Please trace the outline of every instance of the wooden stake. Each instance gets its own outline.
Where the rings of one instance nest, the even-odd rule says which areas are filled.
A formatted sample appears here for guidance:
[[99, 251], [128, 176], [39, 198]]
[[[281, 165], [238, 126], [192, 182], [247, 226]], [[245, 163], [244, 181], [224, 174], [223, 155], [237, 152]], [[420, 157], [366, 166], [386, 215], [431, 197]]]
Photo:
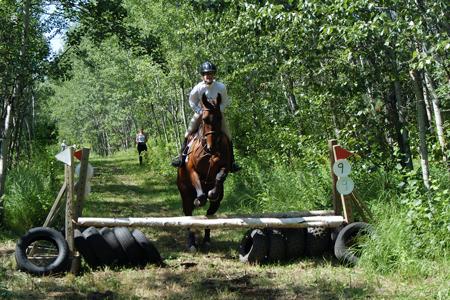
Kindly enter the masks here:
[[[69, 147], [70, 149], [70, 159], [69, 164], [65, 164], [65, 181], [67, 184], [67, 194], [66, 192], [67, 198], [66, 202], [65, 223], [65, 234], [66, 240], [68, 244], [70, 255], [72, 262], [72, 266], [74, 265], [73, 262], [74, 253], [75, 249], [74, 244], [74, 226], [73, 222], [74, 206], [73, 197], [74, 199], [74, 164], [73, 147]], [[76, 274], [76, 269], [70, 268], [72, 273]]]
[[84, 206], [85, 196], [85, 188], [87, 180], [87, 174], [89, 158], [89, 154], [90, 150], [87, 148], [83, 148], [82, 150], [82, 154], [80, 166], [80, 172], [77, 187], [77, 197], [73, 219], [77, 221], [78, 217], [82, 216], [82, 211]]
[[49, 213], [43, 225], [43, 227], [48, 227], [51, 222], [53, 219], [54, 218], [59, 206], [67, 187], [67, 184], [65, 180], [57, 196]]
[[333, 139], [328, 142], [329, 147], [330, 169], [332, 182], [332, 186], [333, 208], [335, 212], [336, 215], [341, 215], [342, 213], [342, 202], [336, 188], [337, 176], [334, 174], [333, 170], [333, 166], [335, 161], [335, 157], [334, 150], [333, 146], [337, 145], [337, 140]]

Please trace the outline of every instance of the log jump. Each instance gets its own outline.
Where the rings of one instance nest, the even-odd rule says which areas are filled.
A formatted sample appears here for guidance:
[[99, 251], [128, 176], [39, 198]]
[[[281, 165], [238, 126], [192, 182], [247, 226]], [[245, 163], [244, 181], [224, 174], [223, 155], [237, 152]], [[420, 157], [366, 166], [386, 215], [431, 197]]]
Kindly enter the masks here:
[[122, 226], [131, 227], [174, 227], [197, 228], [240, 228], [244, 227], [259, 228], [293, 228], [322, 227], [333, 228], [341, 226], [344, 222], [343, 216], [329, 215], [327, 216], [316, 216], [294, 217], [281, 218], [271, 217], [262, 217], [258, 218], [252, 217], [230, 218], [198, 216], [170, 217], [145, 217], [139, 218], [135, 217], [119, 218], [108, 218], [80, 217], [76, 224], [79, 226], [114, 227]]

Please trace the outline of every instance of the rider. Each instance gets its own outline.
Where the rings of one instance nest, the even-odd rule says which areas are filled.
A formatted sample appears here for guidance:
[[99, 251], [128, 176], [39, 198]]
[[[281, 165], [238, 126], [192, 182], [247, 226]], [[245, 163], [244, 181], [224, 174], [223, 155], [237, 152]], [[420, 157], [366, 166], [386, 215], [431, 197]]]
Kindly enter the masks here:
[[[230, 101], [225, 84], [215, 80], [215, 75], [217, 71], [217, 67], [212, 63], [207, 61], [200, 65], [200, 73], [202, 77], [202, 81], [195, 86], [190, 93], [189, 98], [189, 104], [195, 113], [191, 120], [182, 145], [180, 155], [172, 162], [172, 166], [177, 167], [183, 166], [184, 162], [184, 157], [186, 156], [187, 146], [187, 138], [197, 130], [201, 122], [201, 114], [202, 110], [200, 102], [203, 94], [205, 93], [208, 99], [216, 99], [220, 92], [222, 100], [219, 108], [223, 114], [225, 107], [229, 105]], [[235, 163], [234, 159], [233, 146], [230, 133], [225, 118], [222, 118], [222, 130], [226, 135], [230, 142], [232, 164], [230, 172], [235, 172], [241, 168]]]
[[141, 152], [146, 151], [148, 150], [146, 142], [147, 142], [147, 137], [142, 128], [141, 128], [136, 135], [135, 143], [136, 141], [136, 143], [139, 156], [139, 163], [142, 164], [142, 159]]

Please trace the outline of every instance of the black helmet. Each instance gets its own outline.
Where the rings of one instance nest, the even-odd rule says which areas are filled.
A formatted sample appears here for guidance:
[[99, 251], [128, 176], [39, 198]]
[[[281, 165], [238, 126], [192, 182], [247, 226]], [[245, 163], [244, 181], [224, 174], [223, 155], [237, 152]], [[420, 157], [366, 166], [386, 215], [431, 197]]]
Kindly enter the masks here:
[[202, 75], [206, 73], [213, 72], [211, 73], [216, 73], [217, 70], [216, 66], [212, 63], [208, 61], [205, 61], [200, 67], [200, 74]]

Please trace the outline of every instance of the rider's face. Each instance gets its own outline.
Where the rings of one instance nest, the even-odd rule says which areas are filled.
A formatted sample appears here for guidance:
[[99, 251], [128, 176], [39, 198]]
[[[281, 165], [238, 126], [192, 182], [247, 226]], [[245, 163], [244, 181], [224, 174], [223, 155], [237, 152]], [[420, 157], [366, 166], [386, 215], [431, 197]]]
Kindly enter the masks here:
[[208, 73], [203, 73], [202, 76], [203, 81], [207, 84], [211, 84], [214, 80], [215, 74], [212, 72], [206, 72]]

